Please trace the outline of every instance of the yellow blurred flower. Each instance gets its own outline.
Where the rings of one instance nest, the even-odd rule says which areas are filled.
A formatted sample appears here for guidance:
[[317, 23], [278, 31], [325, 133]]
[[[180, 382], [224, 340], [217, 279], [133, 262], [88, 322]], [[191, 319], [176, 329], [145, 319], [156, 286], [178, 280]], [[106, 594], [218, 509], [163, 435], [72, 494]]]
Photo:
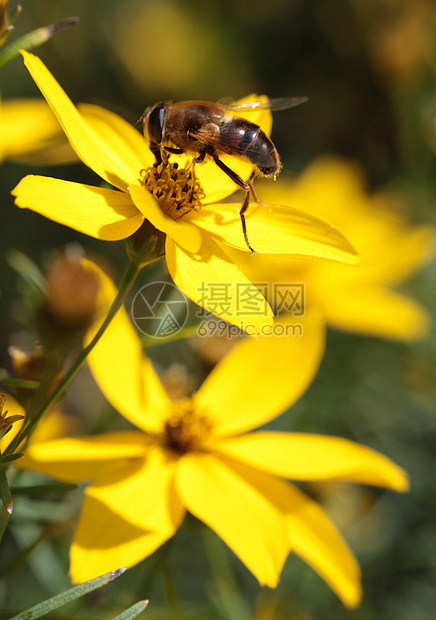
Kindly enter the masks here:
[[[436, 247], [436, 228], [429, 226], [409, 226], [394, 209], [399, 206], [392, 196], [382, 193], [370, 196], [365, 192], [360, 174], [354, 166], [342, 159], [325, 156], [316, 161], [294, 182], [279, 181], [275, 184], [263, 184], [258, 191], [259, 197], [269, 202], [284, 202], [339, 225], [359, 252], [360, 265], [351, 269], [344, 265], [318, 261], [298, 260], [284, 262], [281, 258], [254, 255], [250, 261], [243, 255], [234, 258], [252, 281], [275, 283], [276, 289], [292, 283], [305, 283], [305, 302], [308, 308], [315, 306], [321, 310], [328, 324], [337, 329], [393, 339], [410, 340], [422, 337], [428, 333], [430, 322], [429, 315], [421, 305], [394, 289], [422, 266], [434, 258]], [[269, 298], [273, 306], [280, 306], [280, 299]]]
[[363, 36], [366, 38], [370, 57], [381, 78], [391, 87], [405, 86], [409, 83], [416, 85], [425, 79], [426, 73], [433, 71], [435, 48], [434, 35], [436, 24], [436, 8], [434, 3], [428, 0], [402, 0], [398, 2], [387, 0], [370, 5], [364, 0], [359, 0], [353, 5], [359, 16]]
[[[4, 449], [10, 442], [9, 437], [6, 441], [5, 437], [11, 433], [14, 429], [16, 434], [17, 431], [15, 429], [20, 428], [25, 417], [23, 411], [14, 406], [15, 402], [8, 400], [7, 402], [6, 394], [2, 393], [0, 395], [0, 455], [2, 454]], [[9, 408], [5, 410], [6, 401]], [[8, 409], [12, 406], [12, 410]]]
[[[215, 368], [198, 391], [189, 399], [172, 402], [164, 390], [149, 360], [143, 355], [141, 345], [124, 311], [120, 311], [90, 355], [89, 362], [96, 381], [111, 404], [138, 429], [79, 439], [64, 439], [31, 446], [20, 464], [64, 481], [90, 481], [71, 551], [71, 574], [73, 581], [80, 582], [119, 566], [132, 566], [153, 552], [177, 531], [187, 510], [212, 528], [225, 542], [262, 584], [275, 588], [285, 559], [292, 549], [318, 572], [347, 605], [356, 606], [360, 598], [360, 578], [358, 565], [348, 547], [319, 505], [282, 477], [298, 480], [346, 480], [406, 491], [408, 484], [405, 473], [387, 458], [368, 448], [340, 438], [298, 433], [248, 432], [280, 415], [305, 391], [316, 373], [324, 349], [324, 329], [316, 312], [304, 318], [304, 336], [292, 339], [273, 336], [257, 339], [247, 338], [230, 352]], [[111, 281], [100, 272], [103, 294], [111, 300], [116, 293]]]
[[[250, 83], [249, 60], [242, 51], [244, 41], [212, 26], [214, 22], [213, 12], [199, 11], [196, 6], [174, 0], [143, 2], [143, 0], [126, 0], [122, 6], [122, 19], [117, 16], [113, 16], [117, 21], [117, 27], [108, 32], [108, 43], [119, 61], [135, 83], [137, 89], [153, 97], [167, 99], [176, 91], [182, 98], [192, 98], [192, 92], [199, 92], [199, 84], [203, 92], [217, 93], [217, 97], [242, 90], [241, 85]], [[156, 54], [156, 50], [161, 50], [162, 34], [168, 27], [171, 23], [171, 36], [165, 39], [165, 53]], [[151, 62], [144, 62], [144, 59], [155, 59]]]
[[[41, 420], [36, 427], [34, 432], [30, 440], [38, 444], [71, 434], [75, 430], [77, 425], [71, 416], [67, 416], [56, 408], [49, 411]], [[11, 394], [0, 396], [0, 407], [1, 405], [1, 396], [5, 397], [7, 412], [6, 423], [13, 421], [13, 425], [7, 433], [1, 436], [2, 422], [0, 418], [0, 454], [3, 454], [6, 449], [24, 425], [26, 414], [25, 410]], [[19, 452], [23, 447], [22, 446], [18, 448]], [[20, 464], [15, 461], [14, 465]]]
[[[81, 159], [105, 181], [118, 190], [84, 185], [41, 176], [26, 176], [13, 191], [18, 206], [32, 209], [53, 220], [100, 239], [111, 240], [127, 238], [137, 231], [146, 219], [166, 237], [166, 258], [169, 271], [174, 281], [188, 297], [208, 309], [209, 301], [203, 298], [199, 290], [204, 283], [222, 283], [228, 286], [230, 305], [220, 316], [230, 322], [237, 322], [237, 309], [245, 309], [247, 322], [259, 328], [272, 323], [272, 310], [266, 305], [263, 314], [252, 310], [253, 299], [258, 299], [260, 304], [266, 303], [227, 251], [233, 247], [247, 253], [239, 216], [240, 204], [214, 204], [235, 191], [235, 183], [211, 161], [197, 166], [194, 181], [189, 167], [183, 167], [190, 160], [185, 156], [177, 156], [177, 161], [164, 168], [153, 167], [155, 160], [144, 139], [135, 129], [118, 116], [96, 106], [83, 106], [76, 108], [40, 60], [31, 54], [23, 52], [26, 65], [56, 115], [73, 147]], [[294, 256], [308, 256], [355, 264], [355, 251], [339, 231], [319, 218], [286, 207], [269, 205], [254, 205], [248, 210], [247, 225], [251, 242], [258, 252]], [[252, 169], [248, 162], [225, 156], [223, 160], [244, 179], [248, 179]], [[270, 111], [259, 111], [249, 116], [267, 132], [272, 128]], [[238, 287], [245, 285], [251, 303], [238, 298]], [[178, 217], [181, 208], [188, 210], [195, 209]]]
[[7, 159], [23, 163], [43, 165], [49, 165], [73, 163], [78, 160], [76, 155], [67, 141], [59, 123], [44, 99], [13, 99], [0, 102], [0, 162]]

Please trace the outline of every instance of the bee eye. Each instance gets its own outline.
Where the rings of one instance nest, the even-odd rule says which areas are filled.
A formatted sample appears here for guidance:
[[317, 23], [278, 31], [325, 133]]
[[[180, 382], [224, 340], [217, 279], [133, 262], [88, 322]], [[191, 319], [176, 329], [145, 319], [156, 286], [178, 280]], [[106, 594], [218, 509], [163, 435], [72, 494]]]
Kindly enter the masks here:
[[149, 115], [148, 120], [148, 132], [151, 143], [160, 144], [162, 140], [163, 131], [166, 105], [165, 103], [159, 103], [154, 106]]

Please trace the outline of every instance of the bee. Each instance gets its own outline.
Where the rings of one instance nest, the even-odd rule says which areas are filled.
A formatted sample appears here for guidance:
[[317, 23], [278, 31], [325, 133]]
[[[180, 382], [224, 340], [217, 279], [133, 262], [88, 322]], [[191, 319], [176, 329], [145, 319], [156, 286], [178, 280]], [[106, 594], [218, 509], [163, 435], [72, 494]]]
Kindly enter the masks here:
[[[212, 158], [216, 165], [233, 180], [238, 187], [245, 191], [244, 199], [239, 213], [245, 242], [251, 253], [255, 252], [248, 239], [245, 217], [249, 204], [250, 192], [257, 203], [253, 182], [255, 176], [275, 177], [281, 169], [281, 162], [274, 144], [258, 125], [233, 113], [238, 112], [243, 114], [261, 110], [281, 110], [293, 107], [307, 101], [306, 97], [268, 99], [229, 105], [204, 101], [160, 102], [146, 109], [139, 122], [143, 124], [145, 136], [158, 163], [168, 163], [169, 154], [190, 154], [194, 156], [193, 165], [200, 164], [207, 158]], [[243, 158], [255, 167], [247, 183], [220, 159], [221, 153]]]

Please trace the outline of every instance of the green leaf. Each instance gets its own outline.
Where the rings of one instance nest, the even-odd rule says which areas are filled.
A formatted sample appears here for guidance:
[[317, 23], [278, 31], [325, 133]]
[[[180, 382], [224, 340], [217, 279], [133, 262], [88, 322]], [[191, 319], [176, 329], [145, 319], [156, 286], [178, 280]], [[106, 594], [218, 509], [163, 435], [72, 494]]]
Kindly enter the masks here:
[[112, 619], [113, 620], [130, 620], [134, 618], [140, 614], [147, 606], [149, 602], [148, 600], [143, 600], [145, 601], [140, 601]]
[[33, 390], [36, 389], [40, 386], [40, 382], [31, 380], [15, 378], [11, 377], [5, 368], [0, 368], [0, 380], [7, 386]]
[[24, 453], [14, 453], [14, 454], [2, 456], [0, 456], [0, 463], [6, 463], [14, 461], [24, 456]]
[[39, 618], [71, 601], [79, 598], [90, 592], [95, 590], [112, 581], [124, 572], [124, 567], [110, 572], [74, 587], [63, 593], [55, 596], [9, 619], [12, 620], [32, 620]]
[[39, 291], [45, 292], [45, 279], [43, 274], [36, 263], [31, 258], [21, 251], [14, 249], [10, 249], [6, 254], [6, 261], [25, 282], [29, 284], [32, 289]]
[[66, 493], [77, 489], [79, 485], [70, 483], [53, 482], [53, 483], [42, 484], [31, 486], [11, 486], [11, 492], [13, 496], [20, 496], [42, 495], [54, 493]]

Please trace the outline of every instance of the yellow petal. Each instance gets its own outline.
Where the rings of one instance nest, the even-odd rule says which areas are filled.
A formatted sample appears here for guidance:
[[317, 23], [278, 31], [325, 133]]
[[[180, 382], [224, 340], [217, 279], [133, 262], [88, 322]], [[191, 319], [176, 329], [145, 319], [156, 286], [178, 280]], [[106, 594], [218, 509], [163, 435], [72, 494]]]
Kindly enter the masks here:
[[[120, 138], [114, 141], [110, 139], [114, 136], [104, 132], [100, 134], [97, 127], [92, 129], [82, 117], [69, 98], [39, 58], [22, 50], [25, 64], [65, 132], [72, 146], [83, 162], [109, 183], [125, 191], [130, 184], [137, 181], [141, 167], [137, 168], [137, 159], [133, 153], [125, 161], [117, 151]], [[121, 155], [125, 154], [126, 148]]]
[[81, 515], [76, 530], [70, 553], [70, 576], [73, 584], [78, 584], [119, 568], [129, 568], [142, 560], [165, 542], [158, 532], [151, 532], [126, 521], [97, 500], [85, 494]]
[[11, 193], [16, 197], [15, 203], [22, 208], [29, 208], [54, 221], [72, 228], [85, 234], [104, 240], [117, 240], [125, 238], [133, 234], [139, 227], [143, 221], [143, 217], [126, 194], [109, 189], [95, 187], [48, 177], [30, 175], [23, 178]]
[[80, 424], [78, 418], [72, 415], [68, 415], [57, 409], [49, 409], [40, 420], [31, 436], [30, 441], [32, 443], [39, 443], [73, 435]]
[[19, 467], [35, 470], [53, 478], [68, 482], [78, 482], [93, 479], [118, 460], [138, 458], [144, 455], [146, 443], [146, 438], [144, 434], [139, 432], [124, 432], [103, 435], [80, 439], [67, 438], [31, 444], [26, 450], [24, 456], [16, 462]]
[[[340, 158], [322, 155], [312, 162], [299, 177], [290, 179], [284, 172], [275, 183], [264, 183], [259, 187], [258, 194], [261, 200], [282, 204], [289, 204], [335, 223], [349, 233], [349, 223], [355, 221], [368, 207], [368, 199], [363, 189], [362, 177], [354, 164]], [[356, 243], [357, 239], [351, 238], [352, 243]]]
[[435, 258], [436, 250], [436, 228], [429, 226], [423, 226], [415, 228], [408, 228], [404, 225], [399, 226], [396, 221], [383, 237], [372, 243], [370, 239], [367, 240], [367, 246], [362, 254], [362, 275], [367, 281], [394, 286], [403, 282], [421, 267]]
[[130, 194], [133, 202], [142, 213], [146, 219], [150, 221], [157, 229], [163, 232], [173, 239], [180, 245], [187, 250], [192, 252], [196, 252], [200, 249], [201, 243], [201, 235], [199, 230], [189, 222], [180, 220], [176, 221], [165, 215], [161, 210], [157, 202], [147, 190], [141, 185], [134, 184], [129, 187]]
[[[294, 257], [316, 257], [348, 264], [358, 264], [357, 253], [343, 234], [334, 226], [325, 220], [288, 206], [255, 203], [251, 205], [246, 213], [247, 234], [251, 245], [258, 254], [288, 254]], [[239, 213], [242, 203], [232, 204], [225, 203], [202, 208], [201, 212], [190, 215], [186, 218], [211, 234], [216, 240], [248, 253], [244, 238]]]
[[[233, 471], [248, 481], [263, 497], [265, 502], [270, 502], [276, 509], [280, 511], [285, 521], [288, 536], [287, 547], [298, 555], [312, 567], [329, 585], [348, 606], [353, 607], [357, 605], [361, 596], [360, 573], [358, 565], [350, 550], [336, 529], [324, 513], [320, 506], [292, 485], [275, 477], [245, 466], [235, 461], [230, 461]], [[236, 494], [231, 498], [231, 509]], [[240, 521], [243, 527], [245, 522], [241, 516]]]
[[3, 416], [5, 416], [5, 412], [7, 412], [6, 418], [17, 415], [23, 416], [23, 419], [15, 421], [7, 434], [2, 436], [0, 432], [0, 454], [2, 454], [16, 436], [21, 429], [24, 423], [25, 411], [12, 395], [8, 394], [6, 400], [3, 410]]
[[[240, 188], [227, 174], [218, 167], [213, 160], [209, 160], [195, 166], [195, 176], [199, 181], [206, 195], [204, 203], [211, 204], [220, 201], [232, 194]], [[222, 154], [219, 158], [225, 165], [238, 175], [245, 181], [248, 180], [253, 170], [253, 165], [248, 161], [228, 155]]]
[[293, 486], [277, 480], [282, 484], [281, 504], [287, 523], [290, 543], [292, 551], [299, 556], [318, 573], [339, 597], [345, 605], [352, 608], [358, 605], [362, 595], [360, 577], [360, 569], [354, 556], [345, 541], [319, 505]]
[[[31, 436], [30, 441], [33, 444], [51, 440], [71, 434], [75, 427], [75, 423], [76, 419], [63, 413], [63, 412], [56, 409], [50, 409], [44, 415], [38, 423]], [[26, 413], [19, 403], [8, 393], [5, 405], [4, 410], [8, 411], [7, 418], [17, 415], [24, 418], [15, 422], [5, 436], [0, 436], [0, 454], [2, 454], [21, 429], [24, 423]], [[19, 452], [23, 446], [18, 448]]]
[[130, 567], [149, 555], [175, 533], [184, 517], [185, 511], [174, 489], [173, 480], [173, 462], [165, 462], [165, 458], [156, 459], [156, 452], [150, 459], [136, 467], [130, 467], [130, 475], [113, 481], [108, 480], [99, 487], [95, 486], [87, 488], [84, 504], [71, 550], [71, 562], [70, 573], [74, 583], [82, 582], [119, 567]]
[[[351, 287], [347, 289], [336, 286], [326, 290], [323, 298], [319, 297], [320, 303], [322, 303], [327, 322], [334, 328], [374, 336], [409, 341], [425, 337], [430, 332], [431, 320], [426, 310], [416, 302], [397, 292], [377, 287], [365, 286], [363, 284], [359, 287]], [[318, 295], [328, 287], [326, 283], [316, 291]]]
[[[113, 407], [139, 428], [151, 433], [161, 432], [171, 404], [150, 361], [143, 353], [141, 343], [130, 321], [124, 308], [121, 308], [97, 344], [88, 356], [88, 363], [95, 379], [103, 393]], [[99, 327], [116, 295], [116, 289], [112, 281], [91, 261], [83, 260], [84, 266], [94, 272], [99, 279], [100, 285], [98, 300], [98, 305], [101, 309], [100, 314], [87, 335], [86, 341], [89, 342]]]
[[237, 434], [261, 425], [282, 413], [301, 396], [314, 378], [323, 354], [325, 341], [325, 327], [318, 314], [314, 312], [297, 322], [303, 326], [303, 335], [291, 336], [274, 335], [262, 337], [258, 339], [246, 339], [236, 346], [214, 369], [195, 396], [197, 410], [205, 411], [213, 422], [214, 436], [221, 437]]
[[90, 104], [79, 104], [77, 107], [82, 117], [85, 119], [86, 123], [106, 141], [107, 140], [115, 147], [119, 157], [126, 161], [130, 161], [129, 165], [131, 169], [137, 171], [137, 179], [141, 169], [152, 166], [156, 159], [148, 147], [142, 135], [132, 125], [116, 114], [99, 106]]
[[176, 480], [176, 486], [183, 503], [190, 512], [205, 523], [219, 535], [259, 581], [261, 585], [276, 586], [278, 582], [280, 573], [288, 552], [283, 520], [272, 502], [263, 498], [263, 491], [270, 477], [260, 476], [252, 470], [238, 466], [228, 461], [218, 459], [211, 455], [198, 453], [184, 456], [179, 463]]
[[258, 290], [239, 269], [224, 251], [210, 238], [204, 235], [200, 251], [197, 255], [186, 251], [175, 243], [172, 239], [167, 238], [166, 249], [166, 257], [169, 272], [176, 285], [181, 289], [186, 296], [203, 308], [222, 319], [239, 327], [250, 334], [257, 334], [269, 329], [272, 323], [272, 310]]
[[109, 509], [131, 523], [148, 530], [165, 532], [168, 537], [173, 534], [180, 522], [185, 512], [174, 492], [174, 477], [178, 458], [167, 451], [163, 451], [158, 444], [150, 445], [147, 450], [146, 458], [142, 458], [126, 463], [115, 472], [105, 472], [87, 489], [87, 495], [101, 502]]
[[320, 435], [299, 433], [256, 432], [238, 437], [224, 439], [214, 443], [214, 448], [227, 456], [237, 459], [251, 466], [281, 477], [307, 481], [322, 480], [339, 480], [350, 481], [390, 488], [402, 492], [408, 490], [409, 484], [406, 472], [395, 464], [390, 459], [367, 447], [345, 439]]
[[[0, 136], [1, 148], [5, 157], [10, 159], [29, 162], [38, 157], [38, 163], [72, 163], [77, 161], [77, 157], [68, 143], [59, 123], [44, 99], [14, 99], [0, 103]], [[47, 159], [48, 153], [59, 154], [57, 159]]]

